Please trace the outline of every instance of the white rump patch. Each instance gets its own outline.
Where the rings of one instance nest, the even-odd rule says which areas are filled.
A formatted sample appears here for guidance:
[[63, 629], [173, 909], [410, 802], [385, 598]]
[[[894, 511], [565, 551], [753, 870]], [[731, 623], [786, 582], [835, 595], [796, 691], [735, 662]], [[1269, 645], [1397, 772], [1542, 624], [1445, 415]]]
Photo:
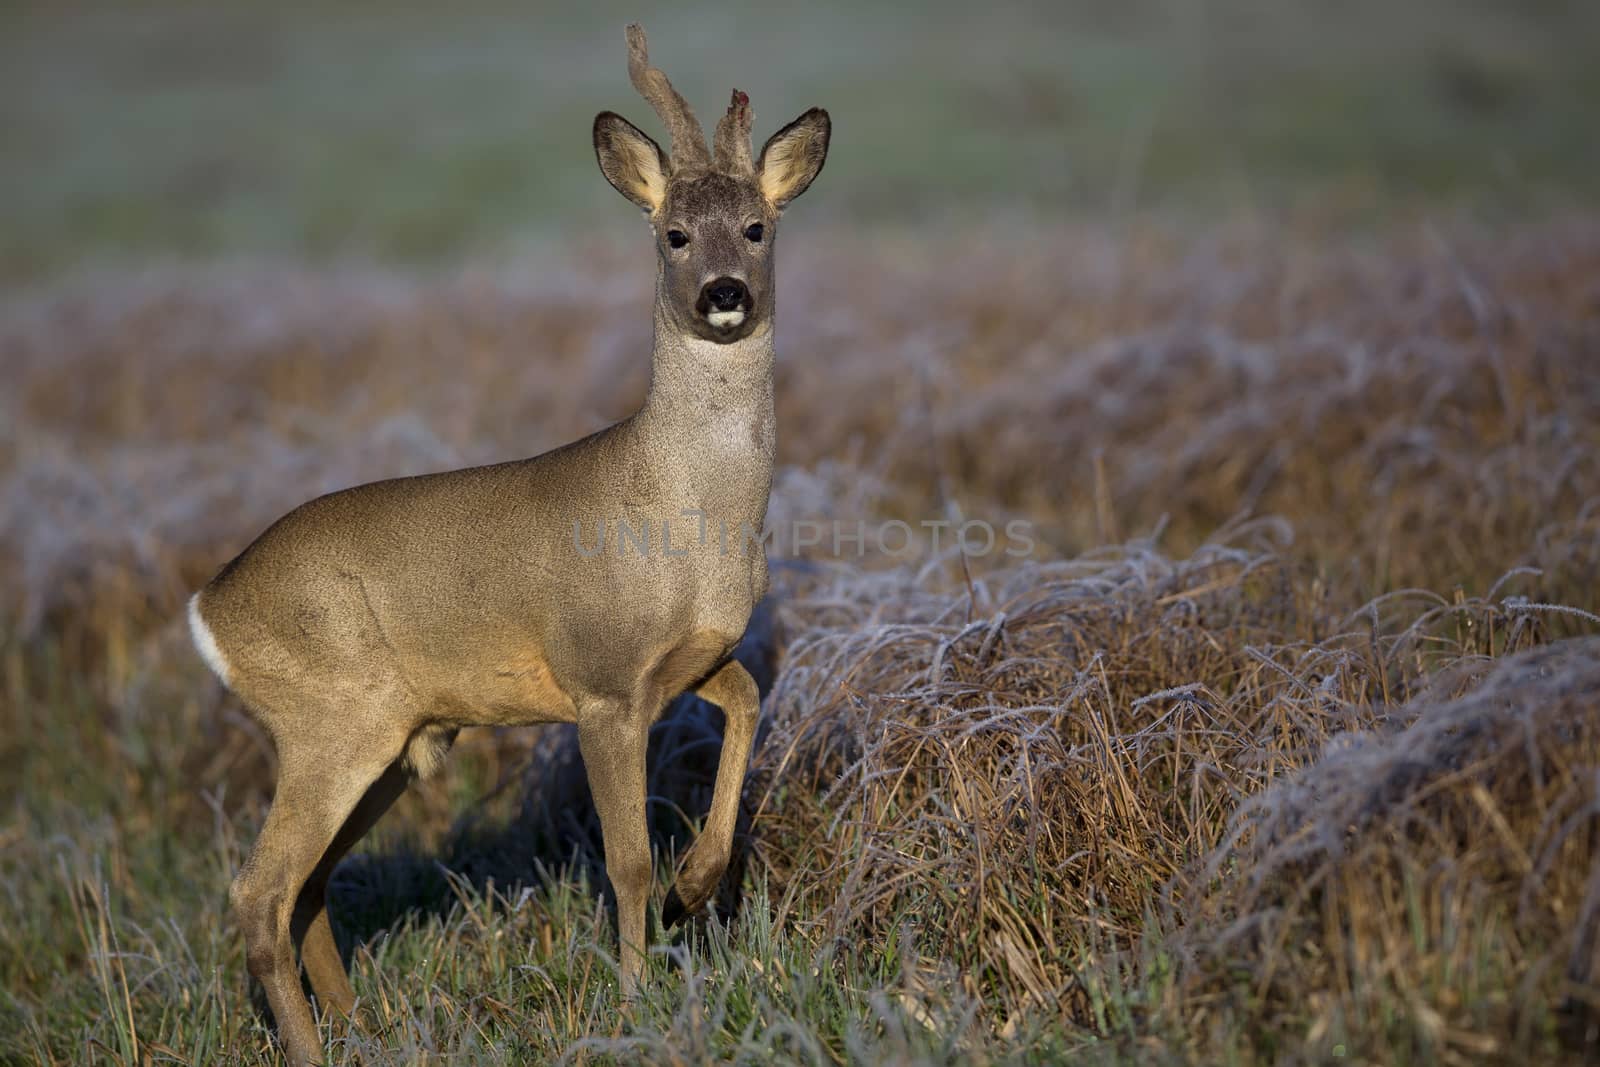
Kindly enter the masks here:
[[229, 670], [227, 662], [200, 612], [199, 602], [201, 594], [198, 592], [189, 599], [187, 614], [193, 643], [207, 665], [225, 686], [229, 680]]
[[745, 312], [741, 310], [731, 311], [712, 311], [707, 316], [708, 321], [714, 326], [721, 328], [740, 325], [746, 317]]

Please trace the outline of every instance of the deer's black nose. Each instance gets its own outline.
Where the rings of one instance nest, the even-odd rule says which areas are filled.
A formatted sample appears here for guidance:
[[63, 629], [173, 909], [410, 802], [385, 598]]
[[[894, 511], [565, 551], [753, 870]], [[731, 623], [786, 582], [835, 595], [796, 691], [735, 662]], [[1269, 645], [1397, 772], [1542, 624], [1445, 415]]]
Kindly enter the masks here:
[[711, 310], [728, 312], [742, 310], [748, 296], [748, 290], [744, 283], [734, 278], [722, 277], [707, 283], [703, 290], [703, 298]]

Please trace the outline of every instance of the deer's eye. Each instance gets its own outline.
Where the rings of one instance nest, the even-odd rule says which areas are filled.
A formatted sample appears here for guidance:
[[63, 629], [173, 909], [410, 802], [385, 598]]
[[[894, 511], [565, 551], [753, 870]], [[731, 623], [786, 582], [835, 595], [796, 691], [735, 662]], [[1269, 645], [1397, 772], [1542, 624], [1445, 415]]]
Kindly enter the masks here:
[[689, 243], [689, 236], [680, 230], [672, 229], [667, 232], [667, 241], [672, 248], [677, 249], [682, 248]]
[[764, 235], [764, 226], [760, 223], [753, 223], [745, 229], [744, 235], [749, 241], [757, 243], [762, 242]]

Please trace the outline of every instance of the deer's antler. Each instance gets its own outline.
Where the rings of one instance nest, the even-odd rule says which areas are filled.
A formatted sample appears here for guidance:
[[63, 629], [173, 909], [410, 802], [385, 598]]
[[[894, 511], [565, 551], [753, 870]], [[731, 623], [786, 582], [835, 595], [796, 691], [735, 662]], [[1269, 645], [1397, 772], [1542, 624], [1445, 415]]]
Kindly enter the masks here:
[[625, 29], [629, 52], [628, 64], [630, 80], [638, 92], [652, 107], [668, 130], [672, 144], [670, 154], [673, 171], [708, 167], [710, 161], [703, 130], [685, 100], [673, 87], [663, 71], [649, 65], [646, 34], [639, 24], [631, 24]]
[[750, 136], [753, 114], [748, 95], [734, 88], [729, 108], [717, 124], [714, 139], [715, 166], [719, 171], [735, 174], [752, 174], [754, 170], [752, 159]]

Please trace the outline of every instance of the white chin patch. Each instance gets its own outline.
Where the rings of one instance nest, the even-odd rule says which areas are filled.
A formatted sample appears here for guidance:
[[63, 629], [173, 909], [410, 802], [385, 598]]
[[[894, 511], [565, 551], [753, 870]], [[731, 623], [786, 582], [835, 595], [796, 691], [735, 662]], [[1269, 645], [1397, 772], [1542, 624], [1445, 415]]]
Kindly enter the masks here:
[[735, 327], [743, 323], [746, 316], [744, 311], [739, 310], [731, 311], [713, 311], [707, 314], [708, 323], [718, 328]]

